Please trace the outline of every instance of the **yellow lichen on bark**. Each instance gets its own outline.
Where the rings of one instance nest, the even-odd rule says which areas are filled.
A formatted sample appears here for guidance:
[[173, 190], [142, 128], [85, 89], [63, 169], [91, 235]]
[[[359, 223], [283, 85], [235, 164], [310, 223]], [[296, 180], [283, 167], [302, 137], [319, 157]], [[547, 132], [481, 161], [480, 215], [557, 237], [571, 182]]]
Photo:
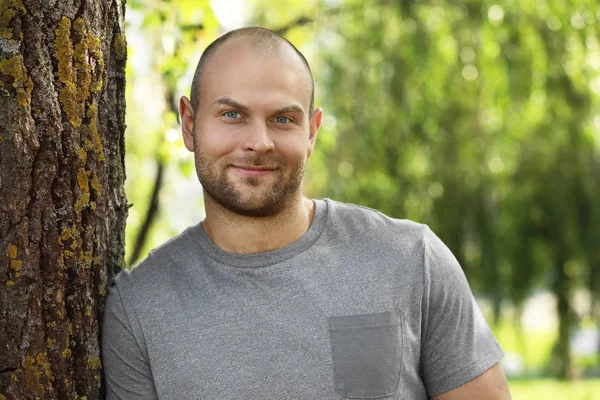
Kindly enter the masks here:
[[81, 235], [79, 231], [75, 225], [70, 228], [64, 228], [58, 241], [61, 246], [65, 248], [65, 242], [70, 239], [71, 239], [70, 249], [74, 250], [80, 248], [82, 244]]
[[80, 35], [80, 37], [83, 37], [85, 33], [85, 28], [86, 24], [85, 22], [82, 18], [78, 18], [73, 21], [72, 26], [74, 31]]
[[106, 286], [103, 282], [102, 284], [98, 285], [98, 292], [100, 295], [101, 296], [105, 296], [107, 293]]
[[126, 58], [127, 54], [127, 45], [126, 40], [124, 35], [120, 33], [116, 33], [113, 39], [113, 47], [115, 51], [116, 59], [120, 61], [124, 60]]
[[8, 39], [12, 39], [13, 34], [12, 30], [8, 27], [13, 18], [19, 14], [24, 16], [26, 13], [26, 9], [22, 1], [23, 0], [5, 0], [0, 2], [0, 37]]
[[[79, 231], [75, 225], [70, 228], [64, 228], [62, 232], [60, 237], [58, 238], [58, 242], [62, 249], [63, 249], [60, 254], [60, 264], [63, 269], [66, 269], [66, 260], [74, 256], [75, 255], [74, 251], [82, 247], [82, 242], [81, 235]], [[71, 240], [70, 246], [67, 243], [68, 240]], [[69, 248], [66, 248], [67, 244]]]
[[12, 77], [13, 83], [13, 87], [16, 92], [16, 99], [18, 104], [25, 108], [30, 106], [31, 100], [31, 93], [33, 89], [33, 82], [29, 76], [27, 69], [24, 64], [23, 59], [19, 54], [9, 59], [4, 59], [0, 60], [0, 74]]
[[12, 259], [11, 258], [10, 267], [14, 272], [15, 270], [15, 276], [16, 278], [20, 277], [22, 266], [23, 263], [22, 260]]
[[64, 359], [69, 358], [72, 354], [72, 352], [70, 348], [65, 348], [61, 354], [61, 357]]
[[95, 93], [100, 92], [102, 88], [103, 84], [102, 76], [104, 71], [105, 64], [101, 47], [101, 42], [99, 38], [93, 36], [91, 32], [88, 31], [86, 41], [87, 39], [87, 44], [90, 55], [92, 56], [96, 63], [96, 70], [94, 75], [95, 81], [90, 88], [90, 92]]
[[45, 390], [43, 379], [44, 375], [49, 381], [54, 381], [54, 376], [50, 364], [47, 359], [47, 352], [41, 352], [34, 356], [26, 353], [22, 368], [16, 369], [16, 374], [12, 375], [15, 382], [19, 382], [19, 376], [24, 379], [27, 390], [31, 391], [34, 396], [33, 398], [44, 398]]
[[99, 181], [97, 174], [94, 171], [91, 176], [90, 187], [95, 191], [97, 195], [102, 195], [102, 187]]
[[83, 168], [80, 168], [77, 175], [77, 180], [79, 187], [81, 191], [81, 195], [75, 205], [75, 209], [76, 213], [80, 213], [86, 205], [88, 205], [90, 199], [89, 178], [91, 171], [87, 171]]
[[63, 110], [72, 126], [77, 127], [81, 125], [83, 115], [79, 111], [77, 100], [77, 77], [73, 65], [74, 51], [72, 42], [70, 38], [71, 32], [71, 20], [64, 15], [59, 22], [57, 29], [55, 31], [55, 37], [54, 44], [56, 55], [58, 62], [58, 76], [60, 81], [63, 85], [59, 93], [59, 100]]
[[46, 347], [49, 349], [51, 349], [55, 346], [56, 342], [57, 341], [49, 338], [47, 338], [46, 342]]
[[83, 269], [85, 269], [91, 265], [93, 256], [93, 252], [91, 251], [87, 251], [85, 252], [81, 251], [80, 253], [81, 267]]
[[[78, 184], [81, 191], [81, 195], [75, 205], [75, 212], [80, 213], [85, 206], [89, 206], [94, 211], [96, 207], [96, 202], [90, 201], [91, 195], [91, 190], [95, 191], [97, 195], [102, 195], [102, 187], [99, 181], [96, 173], [91, 171], [80, 168], [78, 172], [77, 179]], [[85, 150], [80, 148], [79, 152], [82, 152], [86, 155]], [[99, 159], [103, 160], [103, 153]], [[88, 142], [91, 148], [91, 142]]]
[[17, 246], [16, 246], [13, 244], [9, 244], [7, 252], [10, 259], [16, 259], [17, 255]]
[[63, 16], [58, 25], [58, 27], [55, 32], [55, 39], [54, 44], [56, 48], [58, 64], [58, 73], [59, 79], [63, 84], [74, 80], [72, 65], [73, 53], [72, 43], [70, 39], [71, 22], [69, 18], [65, 16]]
[[88, 367], [91, 369], [96, 370], [101, 368], [102, 362], [101, 364], [101, 359], [98, 357], [94, 357], [90, 355], [88, 355]]
[[76, 44], [74, 48], [73, 60], [77, 76], [77, 90], [76, 94], [78, 109], [78, 115], [83, 115], [84, 113], [85, 105], [90, 96], [90, 88], [92, 77], [91, 67], [88, 60], [88, 42], [85, 21], [81, 18], [77, 18], [73, 23], [73, 30], [76, 32], [80, 39], [79, 43]]
[[92, 137], [92, 142], [86, 141], [84, 147], [87, 150], [93, 150], [98, 156], [98, 161], [104, 161], [105, 159], [102, 142], [98, 130], [98, 112], [96, 104], [91, 104], [88, 108], [86, 115], [89, 119], [89, 127], [90, 133]]
[[85, 164], [87, 159], [87, 153], [85, 149], [81, 148], [79, 148], [77, 152], [79, 159], [81, 160], [83, 164]]
[[50, 381], [54, 381], [54, 376], [49, 363], [46, 359], [47, 354], [48, 353], [44, 352], [43, 353], [39, 353], [36, 357], [36, 362], [39, 367], [42, 367], [45, 375]]
[[69, 349], [70, 338], [73, 332], [72, 326], [71, 322], [67, 322], [67, 332], [65, 338], [65, 348], [61, 353], [61, 357], [64, 359], [68, 358], [72, 356], [72, 352], [70, 348]]
[[76, 213], [80, 213], [86, 205], [88, 205], [90, 197], [90, 193], [89, 192], [85, 192], [81, 194], [81, 196], [75, 205], [75, 209]]
[[31, 355], [27, 354], [25, 360], [22, 372], [24, 375], [26, 388], [30, 390], [36, 394], [40, 397], [44, 397], [44, 384], [40, 381], [41, 375], [40, 371], [35, 367], [36, 358], [32, 357]]
[[[100, 91], [102, 87], [102, 76], [104, 69], [104, 62], [100, 39], [94, 37], [92, 33], [88, 31], [85, 20], [79, 17], [72, 22], [64, 15], [57, 27], [54, 45], [58, 64], [58, 77], [63, 86], [60, 91], [59, 98], [64, 113], [73, 127], [79, 127], [82, 123], [85, 116], [89, 117], [85, 111], [92, 94]], [[70, 39], [73, 32], [75, 42]], [[94, 65], [90, 60], [94, 59]]]

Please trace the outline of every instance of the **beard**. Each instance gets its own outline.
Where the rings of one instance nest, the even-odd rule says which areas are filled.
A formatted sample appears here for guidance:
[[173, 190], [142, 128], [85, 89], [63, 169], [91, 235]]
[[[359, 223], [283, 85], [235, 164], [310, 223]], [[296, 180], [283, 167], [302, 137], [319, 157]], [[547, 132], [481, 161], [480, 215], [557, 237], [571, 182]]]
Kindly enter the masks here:
[[[288, 163], [283, 157], [254, 155], [242, 158], [228, 157], [218, 161], [201, 151], [194, 142], [195, 165], [197, 174], [205, 194], [222, 207], [236, 214], [249, 217], [267, 217], [277, 215], [290, 206], [300, 191], [306, 160], [301, 158]], [[234, 180], [229, 174], [232, 165], [258, 166], [265, 165], [278, 167], [268, 175], [276, 173], [280, 176], [252, 177], [242, 177]], [[269, 186], [260, 188], [270, 180], [274, 182]]]

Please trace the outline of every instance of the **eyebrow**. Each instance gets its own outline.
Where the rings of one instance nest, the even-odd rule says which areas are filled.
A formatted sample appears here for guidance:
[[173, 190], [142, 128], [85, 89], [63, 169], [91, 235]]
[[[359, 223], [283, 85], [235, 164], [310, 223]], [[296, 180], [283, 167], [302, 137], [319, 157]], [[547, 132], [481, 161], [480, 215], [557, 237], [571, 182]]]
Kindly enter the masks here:
[[284, 107], [275, 111], [274, 114], [297, 113], [305, 114], [303, 110], [300, 106], [296, 105], [290, 105], [285, 107]]
[[227, 105], [240, 110], [244, 111], [248, 111], [248, 107], [228, 97], [222, 97], [211, 104], [210, 108], [214, 108], [215, 106], [222, 105]]
[[[238, 102], [228, 97], [222, 97], [213, 102], [210, 108], [213, 108], [219, 105], [226, 105], [240, 110], [246, 112], [249, 110], [249, 107]], [[304, 110], [298, 105], [292, 104], [276, 110], [273, 114], [296, 113], [304, 114]]]

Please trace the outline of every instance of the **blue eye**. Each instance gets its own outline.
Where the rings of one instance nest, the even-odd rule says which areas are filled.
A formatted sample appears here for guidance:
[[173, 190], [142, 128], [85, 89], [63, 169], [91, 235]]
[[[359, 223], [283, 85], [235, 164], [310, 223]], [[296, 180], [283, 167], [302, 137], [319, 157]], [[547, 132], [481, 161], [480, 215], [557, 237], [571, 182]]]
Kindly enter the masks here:
[[291, 120], [291, 119], [287, 117], [283, 116], [279, 116], [275, 118], [275, 122], [281, 124], [286, 124], [292, 121]]
[[235, 119], [239, 118], [240, 115], [239, 112], [233, 111], [228, 111], [223, 114], [223, 115], [228, 118], [231, 119]]

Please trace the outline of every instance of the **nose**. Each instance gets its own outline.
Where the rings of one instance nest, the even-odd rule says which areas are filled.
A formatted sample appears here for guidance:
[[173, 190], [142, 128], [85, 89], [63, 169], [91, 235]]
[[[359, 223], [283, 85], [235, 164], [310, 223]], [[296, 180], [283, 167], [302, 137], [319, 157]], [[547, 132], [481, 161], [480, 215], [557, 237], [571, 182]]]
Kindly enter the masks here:
[[244, 151], [250, 151], [260, 153], [268, 152], [274, 148], [274, 143], [269, 133], [268, 126], [263, 121], [257, 121], [252, 124], [248, 125], [248, 129], [244, 138], [243, 147]]

